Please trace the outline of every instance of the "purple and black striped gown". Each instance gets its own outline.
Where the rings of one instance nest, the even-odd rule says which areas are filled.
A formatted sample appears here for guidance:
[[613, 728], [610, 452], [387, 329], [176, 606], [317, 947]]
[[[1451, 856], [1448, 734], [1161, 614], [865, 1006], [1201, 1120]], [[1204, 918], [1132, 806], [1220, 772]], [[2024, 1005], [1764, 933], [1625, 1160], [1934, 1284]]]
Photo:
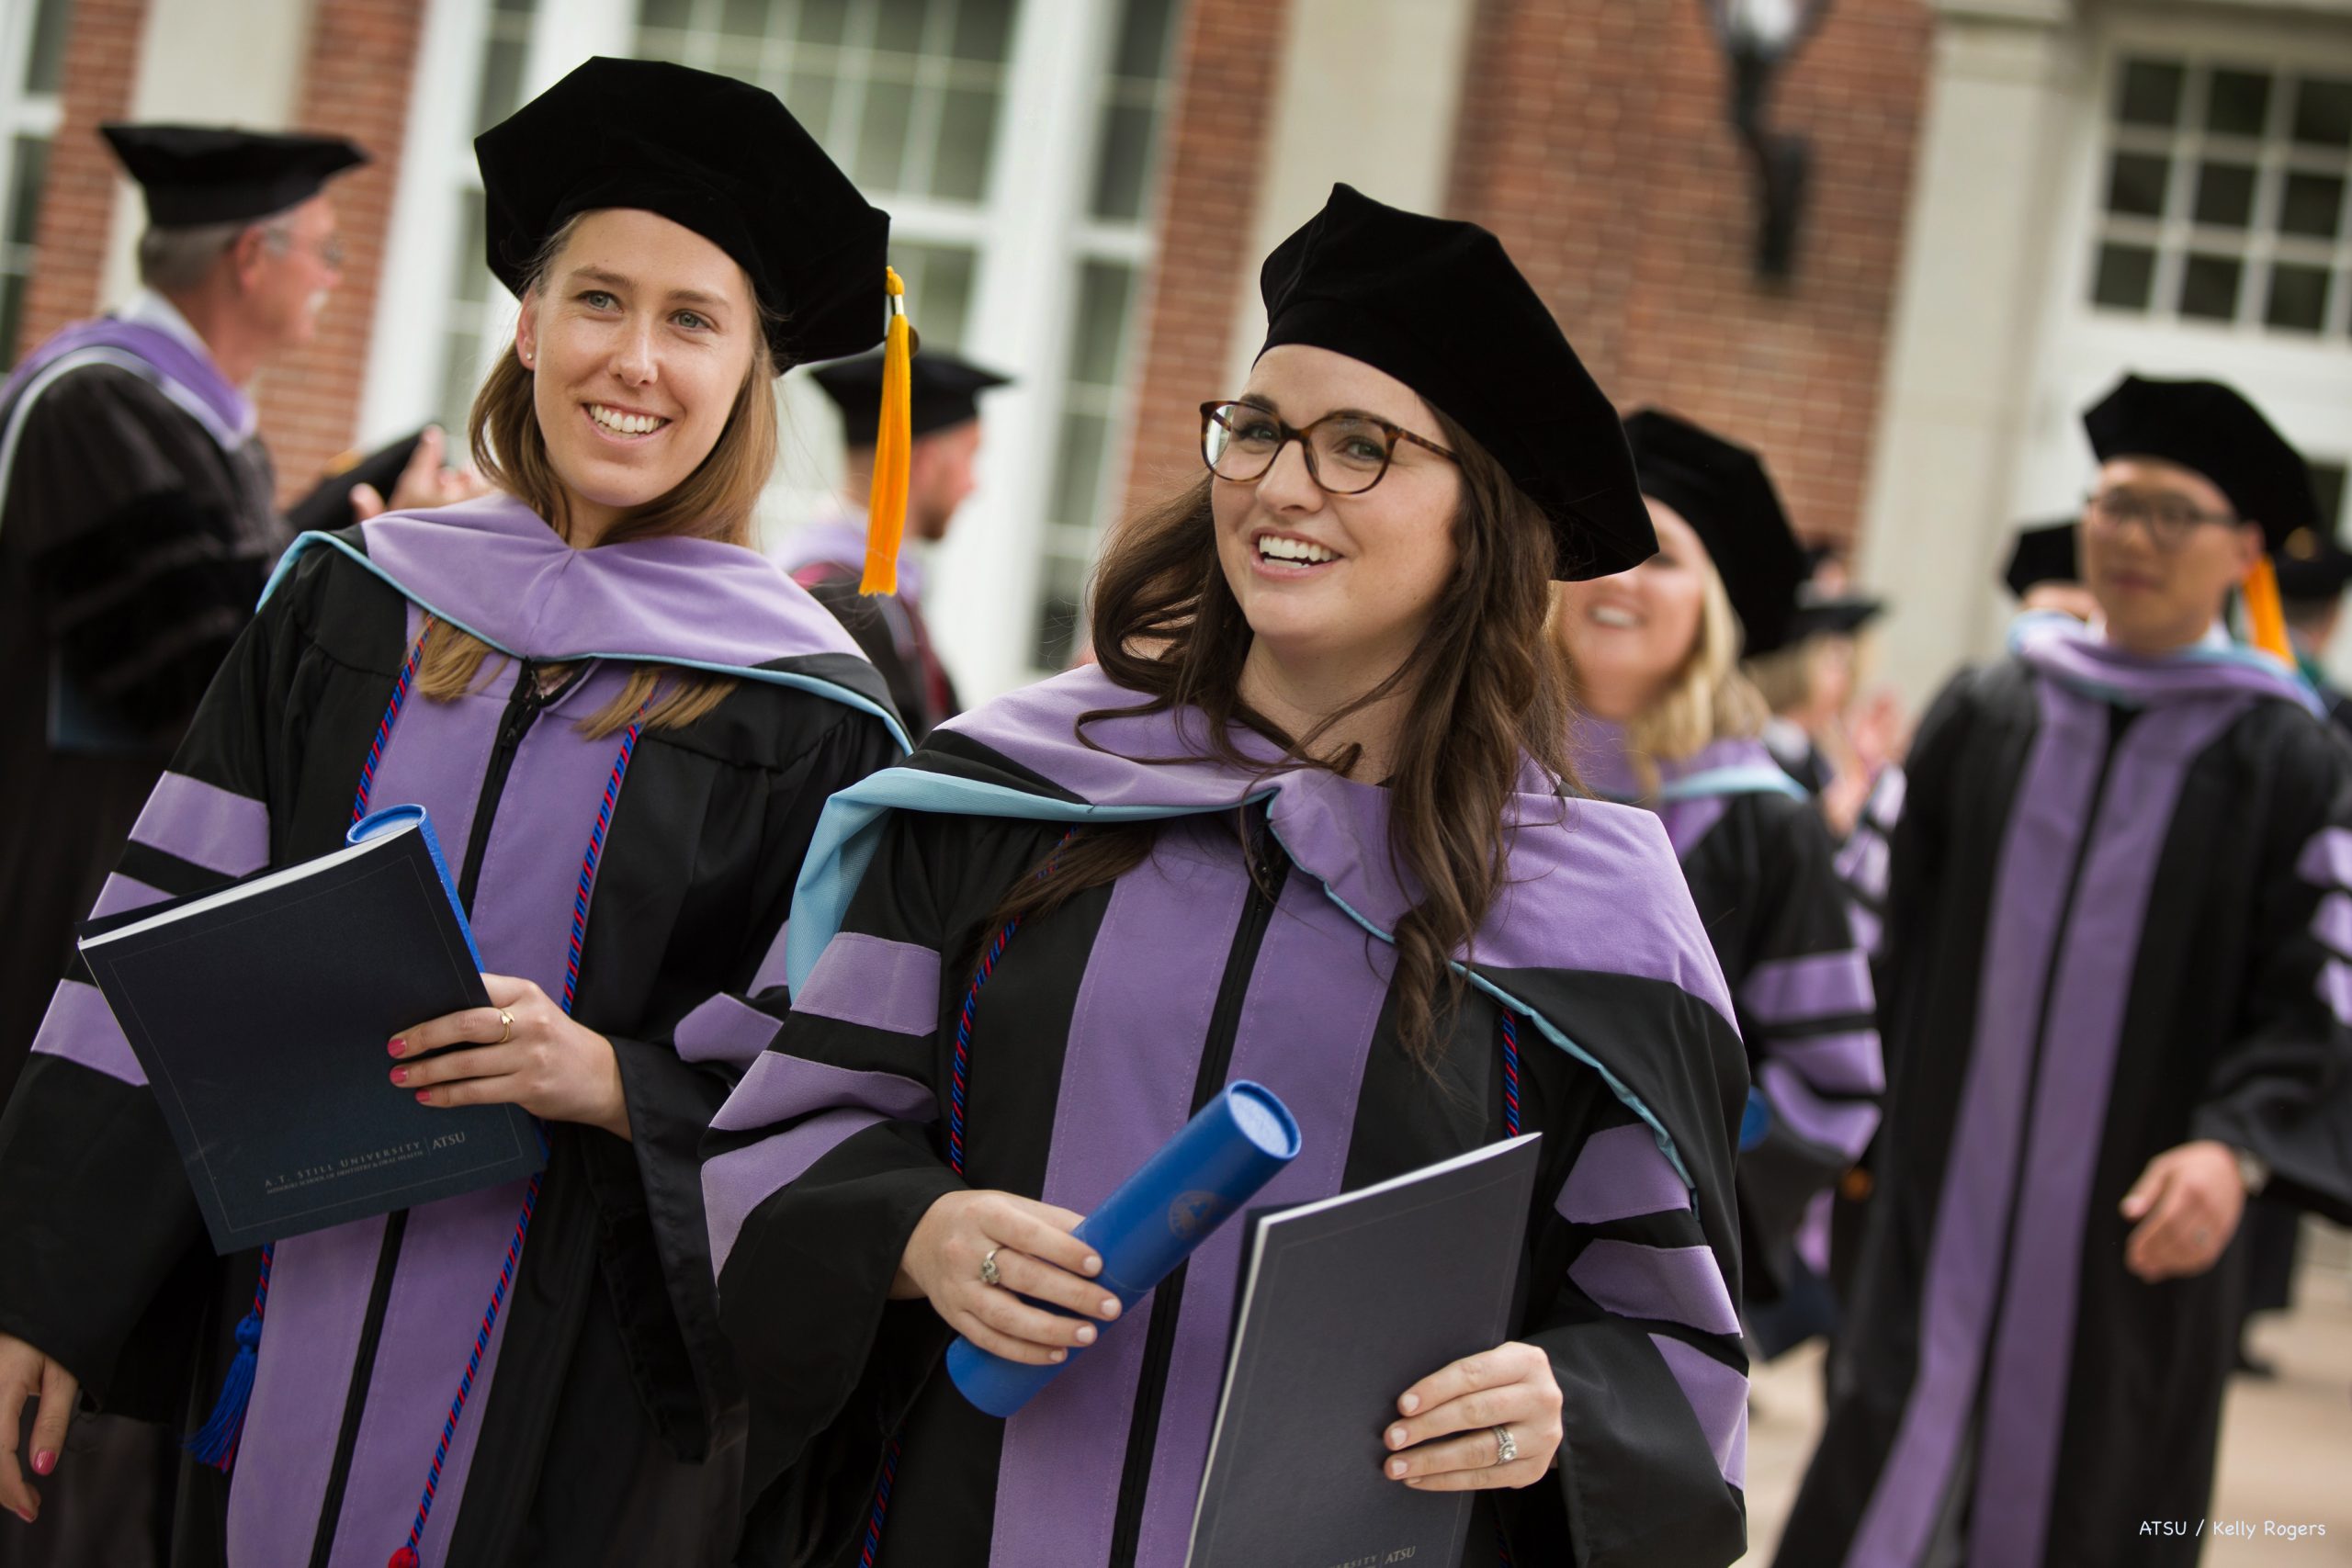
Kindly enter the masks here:
[[[228, 661], [141, 818], [98, 909], [123, 910], [337, 848], [427, 607], [520, 656], [489, 660], [473, 694], [449, 702], [408, 692], [371, 773], [373, 804], [424, 804], [457, 871], [487, 967], [564, 995], [586, 852], [619, 767], [620, 737], [581, 733], [639, 660], [727, 667], [738, 684], [703, 720], [642, 735], [632, 748], [587, 894], [573, 1016], [613, 1040], [634, 1140], [559, 1122], [515, 1276], [437, 1472], [434, 1458], [519, 1218], [522, 1183], [280, 1241], [275, 1250], [252, 1397], [231, 1475], [193, 1468], [182, 1491], [175, 1562], [259, 1568], [381, 1568], [413, 1535], [422, 1564], [730, 1562], [747, 1415], [717, 1328], [699, 1178], [699, 1138], [759, 1046], [744, 1024], [782, 1013], [778, 942], [796, 865], [828, 795], [898, 754], [878, 680], [823, 609], [756, 553], [705, 540], [657, 539], [575, 552], [514, 502], [492, 499], [306, 538]], [[255, 1258], [213, 1258], [180, 1160], [135, 1058], [96, 988], [72, 976], [60, 987], [0, 1134], [0, 1327], [60, 1358], [101, 1407], [186, 1427], [209, 1406], [255, 1282]], [[543, 694], [539, 667], [571, 671]]]
[[[887, 1298], [909, 1234], [933, 1201], [964, 1185], [1008, 1190], [1087, 1212], [1227, 1080], [1264, 1082], [1299, 1116], [1306, 1146], [1262, 1201], [1301, 1201], [1366, 1185], [1495, 1141], [1507, 1128], [1498, 1007], [1517, 1014], [1523, 1126], [1547, 1134], [1513, 1337], [1546, 1349], [1566, 1400], [1558, 1473], [1525, 1491], [1478, 1494], [1468, 1562], [1524, 1563], [1722, 1565], [1743, 1551], [1746, 1393], [1731, 1159], [1747, 1079], [1731, 1003], [1657, 820], [1644, 811], [1541, 794], [1513, 799], [1509, 886], [1475, 946], [1476, 989], [1419, 1066], [1398, 1043], [1385, 941], [1411, 900], [1389, 867], [1385, 791], [1312, 770], [1260, 776], [1199, 756], [1175, 716], [1112, 718], [1072, 739], [1077, 714], [1140, 701], [1086, 669], [949, 721], [909, 760], [835, 798], [801, 879], [791, 931], [792, 1013], [717, 1120], [705, 1179], [724, 1325], [797, 1472], [770, 1495], [777, 1561], [932, 1568], [1180, 1568], [1223, 1374], [1243, 1226], [1224, 1229], [1019, 1416], [1000, 1422], [966, 1404], [939, 1369], [949, 1334], [928, 1303]], [[976, 998], [959, 1089], [954, 1043], [989, 911], [1076, 826], [1082, 835], [1117, 818], [1157, 823], [1153, 852], [1133, 871], [1021, 926]], [[1333, 1435], [1379, 1464], [1380, 1413]], [[894, 1451], [888, 1510], [875, 1529], [875, 1487]], [[963, 1176], [946, 1156], [960, 1100]]]
[[[1741, 1153], [1737, 1166], [1744, 1280], [1749, 1303], [1775, 1301], [1787, 1287], [1809, 1217], [1824, 1226], [1829, 1189], [1862, 1155], [1877, 1125], [1884, 1078], [1869, 960], [1855, 938], [1850, 891], [1840, 882], [1831, 839], [1814, 803], [1792, 786], [1760, 740], [1725, 738], [1686, 758], [1657, 764], [1661, 798], [1656, 804], [1732, 996], [1755, 1091], [1767, 1115], [1761, 1140]], [[1634, 798], [1645, 793], [1628, 762], [1623, 729], [1612, 723], [1580, 722], [1575, 739], [1580, 781], [1610, 798]], [[1821, 1272], [1826, 1257], [1804, 1261]]]
[[1858, 1274], [1831, 1366], [1829, 1419], [1778, 1557], [1789, 1568], [2193, 1563], [2199, 1538], [2143, 1532], [2143, 1522], [2202, 1518], [2210, 1492], [2224, 1383], [2237, 1333], [2235, 1256], [2201, 1276], [2149, 1285], [2127, 1271], [2121, 1201], [2154, 1156], [2194, 1139], [2213, 1139], [2265, 1159], [2278, 1196], [2352, 1219], [2352, 756], [2286, 668], [2247, 650], [2201, 648], [2161, 660], [2124, 655], [2060, 615], [2021, 619], [2009, 660], [1958, 675], [1926, 716], [1911, 750], [1887, 886], [1882, 1007], [1891, 1087]]

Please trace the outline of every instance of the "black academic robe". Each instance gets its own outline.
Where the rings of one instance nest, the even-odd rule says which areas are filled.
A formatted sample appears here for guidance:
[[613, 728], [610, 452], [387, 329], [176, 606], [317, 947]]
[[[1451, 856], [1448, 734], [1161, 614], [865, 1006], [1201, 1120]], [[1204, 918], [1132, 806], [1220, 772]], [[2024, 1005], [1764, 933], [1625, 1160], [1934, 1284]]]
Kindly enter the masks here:
[[[831, 620], [769, 561], [714, 540], [651, 539], [576, 553], [519, 504], [493, 496], [437, 513], [391, 516], [298, 543], [153, 794], [97, 907], [111, 913], [340, 846], [365, 777], [369, 805], [424, 804], [451, 855], [486, 966], [564, 996], [576, 908], [584, 908], [573, 1016], [613, 1040], [634, 1139], [557, 1122], [515, 1276], [451, 1440], [418, 1548], [424, 1564], [720, 1563], [733, 1548], [745, 1409], [718, 1331], [699, 1185], [698, 1139], [783, 1009], [778, 940], [797, 862], [827, 795], [899, 750], [877, 681]], [[182, 1493], [178, 1563], [379, 1568], [410, 1538], [439, 1438], [523, 1212], [522, 1182], [281, 1241], [275, 1247], [252, 1395], [231, 1478], [192, 1470]], [[202, 1417], [255, 1285], [255, 1257], [213, 1258], [180, 1160], [139, 1066], [97, 991], [78, 976], [61, 986], [0, 1133], [0, 1326], [60, 1358], [100, 1406], [176, 1425]], [[707, 717], [636, 739], [581, 733], [640, 662], [699, 666], [731, 674], [735, 686]], [[501, 647], [473, 694], [451, 702], [406, 692], [402, 671], [429, 612]], [[543, 695], [537, 671], [553, 663], [572, 674]], [[582, 868], [607, 809], [600, 858]]]
[[220, 661], [248, 619], [273, 562], [288, 539], [275, 512], [272, 469], [243, 398], [212, 366], [158, 328], [111, 321], [71, 326], [30, 354], [0, 394], [0, 884], [10, 895], [9, 940], [0, 950], [0, 1098], [15, 1081], [71, 948], [74, 924], [88, 908]]
[[[1275, 1090], [1299, 1118], [1305, 1150], [1258, 1201], [1302, 1201], [1363, 1186], [1498, 1140], [1508, 1128], [1498, 1007], [1517, 1018], [1523, 1128], [1546, 1134], [1511, 1336], [1547, 1349], [1566, 1401], [1557, 1476], [1522, 1492], [1479, 1495], [1468, 1562], [1497, 1563], [1500, 1531], [1520, 1563], [1724, 1564], [1744, 1548], [1745, 1380], [1731, 1161], [1746, 1079], [1729, 1000], [1656, 818], [1631, 808], [1537, 794], [1514, 800], [1510, 884], [1476, 944], [1474, 992], [1441, 1030], [1426, 1070], [1399, 1045], [1384, 940], [1409, 902], [1389, 869], [1385, 792], [1313, 770], [1259, 776], [1221, 763], [1129, 761], [1200, 754], [1174, 716], [1110, 719], [1072, 739], [1079, 713], [1141, 701], [1089, 668], [952, 720], [909, 761], [837, 798], [803, 875], [791, 927], [792, 1014], [716, 1122], [705, 1179], [724, 1323], [798, 1471], [773, 1495], [779, 1560], [832, 1567], [861, 1562], [878, 1476], [892, 1466], [878, 1562], [931, 1568], [1174, 1568], [1182, 1562], [1224, 1366], [1244, 1227], [1229, 1224], [1009, 1423], [980, 1415], [939, 1371], [949, 1334], [928, 1303], [888, 1300], [907, 1237], [934, 1200], [968, 1184], [1089, 1211], [1227, 1081], [1251, 1078]], [[1144, 863], [1015, 931], [974, 1001], [962, 1088], [954, 1048], [989, 910], [1073, 828], [1138, 818], [1162, 822]], [[1380, 1410], [1332, 1436], [1379, 1463]]]
[[2149, 1285], [2126, 1271], [2120, 1201], [2154, 1156], [2192, 1139], [2216, 1139], [2266, 1158], [2279, 1196], [2352, 1215], [2352, 1122], [2342, 1113], [2352, 1042], [2352, 767], [2341, 739], [2307, 711], [2308, 692], [2260, 655], [2203, 649], [2161, 661], [2126, 657], [2060, 616], [2020, 621], [2012, 659], [1957, 677], [1921, 724], [1893, 845], [1882, 1010], [1893, 1087], [1859, 1274], [1831, 1367], [1828, 1421], [1778, 1558], [1784, 1564], [2139, 1565], [2193, 1562], [2200, 1542], [2150, 1525], [2204, 1515], [2235, 1323], [2235, 1270]]
[[921, 608], [922, 565], [911, 558], [900, 561], [899, 591], [886, 595], [861, 593], [866, 524], [860, 515], [814, 524], [789, 540], [778, 557], [799, 582], [836, 616], [881, 674], [911, 737], [919, 741], [937, 725], [963, 711], [952, 681], [938, 654]]
[[1752, 1106], [1737, 1168], [1747, 1306], [1778, 1301], [1805, 1261], [1797, 1257], [1800, 1231], [1831, 1187], [1856, 1161], [1876, 1128], [1884, 1080], [1868, 960], [1857, 946], [1828, 832], [1811, 799], [1758, 740], [1718, 739], [1687, 758], [1655, 763], [1655, 788], [1634, 775], [1621, 727], [1589, 718], [1579, 724], [1575, 740], [1580, 778], [1612, 798], [1647, 800], [1663, 822], [1730, 990], [1749, 1064]]

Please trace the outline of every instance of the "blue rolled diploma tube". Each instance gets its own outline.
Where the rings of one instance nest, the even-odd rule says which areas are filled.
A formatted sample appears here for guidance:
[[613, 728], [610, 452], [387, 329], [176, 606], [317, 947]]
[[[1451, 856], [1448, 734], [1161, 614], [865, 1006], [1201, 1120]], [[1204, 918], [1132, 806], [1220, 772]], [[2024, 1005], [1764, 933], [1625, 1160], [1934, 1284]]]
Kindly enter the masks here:
[[[1257, 1194], [1299, 1151], [1300, 1136], [1295, 1118], [1273, 1093], [1255, 1082], [1238, 1081], [1227, 1086], [1078, 1226], [1073, 1235], [1091, 1245], [1103, 1262], [1095, 1281], [1120, 1302], [1123, 1314]], [[946, 1366], [956, 1387], [980, 1411], [1010, 1418], [1084, 1352], [1076, 1347], [1060, 1364], [1035, 1366], [1010, 1361], [978, 1348], [959, 1336], [947, 1350]]]

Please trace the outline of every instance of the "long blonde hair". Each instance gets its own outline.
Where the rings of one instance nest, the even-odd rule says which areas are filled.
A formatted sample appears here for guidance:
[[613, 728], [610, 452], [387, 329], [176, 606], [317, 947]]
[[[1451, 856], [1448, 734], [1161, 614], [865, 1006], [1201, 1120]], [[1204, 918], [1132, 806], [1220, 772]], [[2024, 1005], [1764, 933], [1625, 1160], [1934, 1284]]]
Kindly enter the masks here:
[[[664, 536], [700, 537], [752, 549], [755, 507], [776, 461], [779, 441], [766, 314], [763, 310], [747, 374], [715, 446], [702, 462], [670, 491], [623, 516], [598, 545]], [[533, 378], [510, 340], [492, 368], [470, 409], [467, 430], [473, 461], [485, 479], [528, 507], [569, 542], [567, 491], [551, 464], [536, 412]], [[682, 728], [707, 715], [735, 687], [735, 680], [651, 664], [634, 665], [621, 692], [579, 727], [591, 739], [616, 733], [641, 717], [646, 728]], [[492, 649], [448, 623], [435, 621], [426, 629], [415, 688], [428, 698], [452, 701], [473, 688]], [[547, 241], [535, 263], [525, 299], [537, 295], [586, 213], [570, 219]]]
[[[1623, 726], [1628, 760], [1645, 794], [1654, 795], [1661, 784], [1657, 763], [1684, 761], [1717, 739], [1759, 736], [1770, 715], [1760, 694], [1738, 667], [1743, 631], [1720, 575], [1710, 559], [1697, 560], [1702, 582], [1702, 609], [1698, 633], [1682, 662], [1660, 694]], [[1565, 627], [1555, 627], [1565, 648]]]

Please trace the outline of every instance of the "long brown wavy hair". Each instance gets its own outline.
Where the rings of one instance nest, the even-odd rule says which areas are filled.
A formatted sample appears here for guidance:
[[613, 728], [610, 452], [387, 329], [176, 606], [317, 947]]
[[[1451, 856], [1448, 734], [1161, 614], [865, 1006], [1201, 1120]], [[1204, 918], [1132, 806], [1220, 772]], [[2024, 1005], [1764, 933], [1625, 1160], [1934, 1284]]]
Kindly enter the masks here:
[[[1097, 659], [1115, 684], [1148, 696], [1141, 706], [1082, 714], [1078, 726], [1119, 715], [1197, 708], [1216, 758], [1261, 773], [1306, 765], [1346, 773], [1358, 759], [1353, 746], [1320, 759], [1315, 749], [1335, 723], [1400, 692], [1408, 694], [1390, 776], [1390, 862], [1405, 885], [1425, 890], [1396, 929], [1397, 1018], [1402, 1043], [1425, 1066], [1434, 1059], [1439, 1017], [1460, 1005], [1465, 983], [1449, 959], [1470, 945], [1508, 875], [1504, 810], [1531, 761], [1563, 793], [1573, 786], [1565, 750], [1569, 712], [1565, 662], [1544, 630], [1555, 548], [1551, 523], [1464, 428], [1432, 410], [1446, 445], [1459, 456], [1463, 485], [1452, 525], [1459, 559], [1412, 657], [1379, 684], [1303, 735], [1290, 736], [1241, 698], [1240, 677], [1253, 636], [1218, 562], [1209, 477], [1125, 521], [1111, 536], [1094, 579], [1091, 630]], [[1041, 914], [1136, 867], [1149, 851], [1157, 828], [1146, 824], [1083, 832], [1055, 854], [1050, 876], [1023, 876], [981, 931], [990, 932], [1013, 917]], [[1236, 728], [1265, 737], [1283, 751], [1276, 764], [1240, 750]]]
[[[762, 307], [751, 365], [712, 451], [671, 491], [624, 515], [598, 542], [598, 546], [659, 536], [698, 536], [752, 549], [756, 505], [776, 462], [779, 441], [766, 314]], [[470, 409], [467, 430], [473, 461], [486, 480], [527, 506], [569, 543], [571, 534], [567, 492], [551, 462], [535, 407], [534, 379], [510, 340], [492, 368]], [[638, 664], [620, 693], [580, 726], [591, 739], [616, 733], [640, 716], [650, 729], [688, 726], [713, 710], [737, 683], [731, 679], [656, 665]], [[473, 688], [492, 649], [447, 622], [435, 621], [426, 629], [415, 688], [430, 699], [451, 700]], [[542, 293], [556, 264], [587, 213], [569, 220], [547, 241], [534, 265], [526, 299]]]

